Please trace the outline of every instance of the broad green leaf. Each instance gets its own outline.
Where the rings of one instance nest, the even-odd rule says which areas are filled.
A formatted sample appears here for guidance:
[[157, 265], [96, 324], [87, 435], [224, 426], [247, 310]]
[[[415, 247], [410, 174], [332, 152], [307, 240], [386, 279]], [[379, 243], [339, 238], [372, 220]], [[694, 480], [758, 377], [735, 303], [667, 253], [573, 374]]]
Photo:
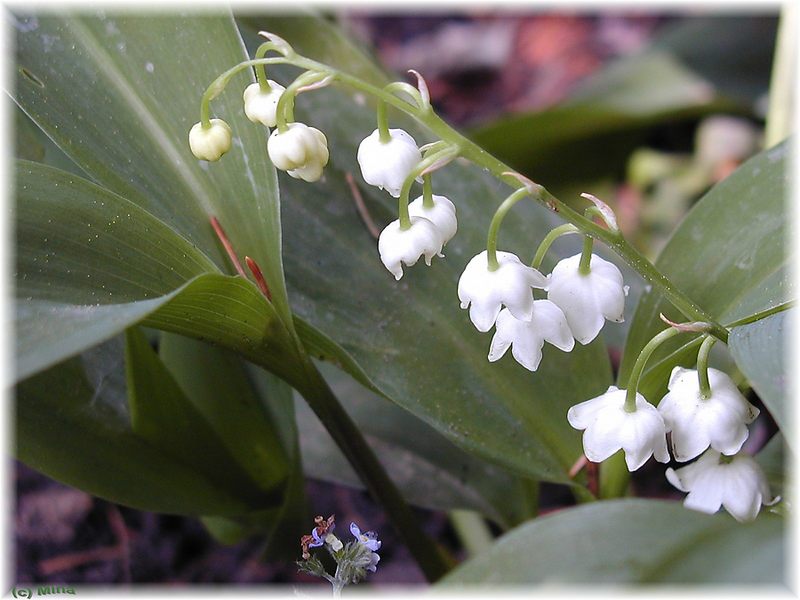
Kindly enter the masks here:
[[240, 257], [246, 254], [257, 260], [268, 280], [278, 314], [291, 327], [281, 264], [281, 238], [276, 178], [265, 149], [266, 129], [250, 122], [243, 113], [241, 91], [254, 77], [245, 71], [235, 77], [230, 90], [215, 100], [211, 113], [229, 122], [233, 132], [233, 148], [220, 162], [211, 164], [195, 159], [188, 147], [188, 130], [199, 118], [200, 99], [207, 85], [231, 66], [247, 58], [240, 36], [230, 15], [214, 13], [191, 17], [161, 14], [146, 16], [97, 12], [69, 16], [37, 15], [36, 19], [17, 14], [16, 51], [15, 101], [84, 171], [101, 184], [142, 207], [189, 239], [224, 271], [232, 272], [208, 222], [211, 215], [217, 215]]
[[777, 19], [765, 16], [748, 16], [689, 18], [670, 28], [649, 47], [637, 54], [614, 62], [589, 77], [570, 98], [556, 106], [537, 112], [507, 117], [474, 132], [472, 138], [489, 151], [557, 193], [573, 189], [577, 181], [593, 182], [623, 170], [628, 156], [659, 127], [674, 127], [676, 122], [691, 121], [706, 115], [722, 112], [754, 113], [756, 99], [767, 92]]
[[[296, 119], [320, 128], [327, 135], [332, 155], [323, 181], [310, 185], [285, 178], [281, 180], [286, 273], [294, 311], [316, 331], [308, 346], [337, 355], [337, 362], [359, 379], [439, 431], [458, 446], [524, 476], [568, 483], [567, 472], [580, 454], [580, 434], [570, 428], [564, 416], [571, 405], [604, 391], [609, 382], [608, 360], [601, 342], [566, 353], [547, 346], [540, 370], [532, 374], [507, 357], [493, 365], [486, 360], [491, 336], [477, 333], [457, 301], [457, 280], [467, 261], [483, 249], [490, 216], [510, 190], [475, 167], [455, 162], [433, 176], [434, 191], [452, 198], [459, 213], [459, 233], [445, 248], [446, 260], [437, 259], [429, 269], [421, 263], [407, 271], [398, 284], [380, 263], [375, 242], [360, 219], [344, 174], [351, 173], [359, 183], [366, 205], [380, 228], [396, 217], [396, 201], [385, 193], [362, 184], [356, 157], [358, 143], [375, 129], [374, 112], [357, 104], [352, 92], [326, 88], [297, 98]], [[530, 260], [540, 239], [559, 221], [542, 207], [521, 202], [504, 224], [499, 246]], [[419, 143], [430, 141], [429, 135], [414, 124], [392, 116], [392, 126], [404, 126]], [[282, 33], [280, 16], [259, 19], [257, 27]], [[286, 83], [287, 70], [272, 69], [271, 73]], [[352, 48], [347, 49], [348, 62], [354, 70]], [[314, 30], [310, 21], [304, 35]]]
[[[240, 448], [231, 449], [229, 440], [220, 438], [220, 428], [211, 425], [213, 415], [202, 411], [189, 399], [141, 332], [134, 327], [126, 331], [125, 362], [131, 428], [136, 435], [164, 453], [202, 473], [219, 487], [254, 506], [279, 506], [281, 494], [280, 486], [287, 476], [286, 464], [281, 464], [280, 457], [273, 457], [268, 470], [260, 469], [256, 473], [242, 464]], [[247, 430], [240, 433], [246, 439]]]
[[[437, 510], [468, 509], [480, 512], [506, 528], [532, 517], [528, 487], [533, 484], [511, 476], [499, 468], [474, 458], [455, 447], [432, 428], [399, 407], [364, 388], [347, 376], [329, 366], [322, 365], [322, 372], [350, 416], [364, 434], [380, 460], [407, 500], [416, 505]], [[355, 487], [363, 487], [357, 476], [322, 424], [306, 404], [296, 398], [297, 417], [305, 472], [311, 477]]]
[[[718, 321], [726, 325], [754, 318], [760, 313], [776, 309], [794, 296], [794, 288], [788, 270], [786, 201], [788, 177], [787, 169], [788, 145], [784, 144], [756, 155], [707, 193], [693, 208], [673, 234], [655, 264], [680, 289]], [[639, 351], [650, 338], [665, 327], [658, 317], [661, 312], [674, 321], [686, 320], [655, 290], [650, 290], [640, 301], [629, 335], [619, 377], [620, 385], [626, 385], [628, 376]], [[668, 361], [663, 358], [691, 340], [690, 336], [678, 336], [658, 349], [651, 359], [643, 381], [642, 392], [652, 402], [657, 402], [663, 394], [670, 371], [675, 364], [693, 365], [697, 351], [684, 350]]]
[[443, 591], [452, 591], [454, 587], [467, 584], [506, 585], [581, 583], [594, 585], [630, 583], [717, 584], [761, 584], [786, 585], [784, 568], [786, 537], [785, 520], [769, 514], [762, 514], [752, 523], [742, 525], [726, 514], [708, 515], [686, 509], [676, 502], [633, 499], [593, 503], [559, 511], [527, 523], [500, 538], [495, 545], [447, 575], [438, 586]]
[[238, 463], [244, 466], [253, 480], [269, 487], [275, 482], [284, 480], [289, 472], [288, 456], [275, 426], [271, 421], [270, 411], [261, 401], [250, 381], [247, 370], [239, 357], [228, 351], [182, 336], [164, 333], [160, 337], [158, 353], [161, 360], [194, 409], [200, 414]]
[[275, 308], [249, 281], [219, 274], [207, 257], [163, 223], [135, 205], [80, 178], [42, 165], [20, 161], [17, 166], [16, 213], [17, 377], [21, 379], [76, 354], [148, 317], [148, 324], [186, 335], [207, 339], [241, 353], [283, 375], [291, 376], [295, 347]]
[[20, 383], [17, 389], [15, 408], [15, 454], [22, 462], [53, 478], [108, 500], [143, 510], [188, 515], [243, 515], [257, 507], [248, 503], [248, 499], [219, 486], [219, 482], [197, 467], [197, 461], [186, 462], [152, 444], [132, 430], [125, 378], [124, 345], [118, 337]]
[[791, 415], [787, 367], [787, 355], [789, 351], [789, 342], [797, 309], [791, 308], [751, 323], [735, 327], [731, 331], [729, 339], [730, 350], [736, 363], [758, 394], [783, 432], [787, 441], [794, 440]]
[[286, 383], [260, 369], [250, 368], [234, 353], [183, 336], [161, 333], [159, 345], [159, 356], [187, 398], [202, 416], [239, 465], [246, 469], [250, 477], [263, 486], [279, 481], [283, 482], [283, 503], [266, 510], [262, 509], [233, 519], [222, 517], [209, 517], [202, 519], [216, 537], [225, 543], [234, 543], [249, 535], [265, 533], [276, 541], [280, 537], [299, 537], [304, 527], [305, 503], [300, 460], [291, 389]]

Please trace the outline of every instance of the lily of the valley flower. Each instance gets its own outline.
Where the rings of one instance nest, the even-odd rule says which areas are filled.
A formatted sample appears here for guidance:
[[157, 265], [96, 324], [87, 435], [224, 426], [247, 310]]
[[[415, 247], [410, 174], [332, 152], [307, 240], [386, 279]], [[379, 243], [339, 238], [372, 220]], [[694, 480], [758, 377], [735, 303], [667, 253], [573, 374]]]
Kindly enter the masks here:
[[476, 328], [483, 333], [489, 331], [497, 319], [503, 305], [507, 307], [512, 315], [521, 321], [531, 321], [533, 314], [534, 302], [531, 288], [545, 288], [547, 280], [539, 271], [523, 264], [514, 253], [496, 251], [499, 267], [493, 271], [489, 271], [487, 250], [485, 250], [470, 260], [460, 278], [458, 285], [458, 295], [462, 309], [469, 308], [469, 316]]
[[189, 137], [189, 142], [190, 148], [195, 157], [201, 160], [212, 161], [216, 161], [231, 148], [232, 137], [231, 128], [224, 120], [215, 118], [210, 120], [210, 126], [205, 128], [203, 127], [202, 123], [197, 123], [190, 128]]
[[707, 369], [711, 393], [709, 398], [702, 398], [697, 370], [674, 367], [668, 386], [669, 391], [658, 404], [658, 409], [671, 433], [671, 444], [676, 460], [684, 462], [698, 456], [709, 447], [726, 455], [734, 455], [740, 450], [748, 435], [747, 427], [759, 414], [759, 410], [747, 401], [727, 374], [712, 368]]
[[267, 80], [270, 89], [267, 91], [262, 90], [259, 83], [254, 83], [248, 86], [244, 91], [243, 96], [245, 113], [249, 120], [255, 123], [260, 123], [268, 127], [274, 127], [276, 124], [276, 109], [278, 101], [285, 90], [283, 86], [271, 80]]
[[665, 475], [673, 486], [688, 494], [683, 503], [687, 508], [711, 514], [716, 513], [722, 505], [737, 521], [749, 521], [756, 517], [762, 504], [769, 506], [781, 498], [772, 499], [766, 477], [758, 464], [752, 457], [742, 454], [726, 460], [716, 450], [708, 450], [694, 463], [676, 470], [668, 468]]
[[548, 291], [548, 299], [556, 303], [563, 311], [576, 340], [584, 345], [589, 343], [600, 333], [606, 319], [622, 323], [627, 286], [623, 286], [623, 279], [620, 270], [613, 264], [593, 254], [590, 260], [590, 272], [585, 275], [579, 272], [580, 254], [559, 261], [549, 276]]
[[457, 233], [457, 222], [455, 205], [449, 199], [444, 196], [438, 195], [432, 195], [434, 206], [429, 208], [424, 206], [424, 200], [422, 195], [408, 205], [409, 215], [423, 217], [429, 220], [436, 226], [440, 233], [442, 238], [442, 245], [446, 244]]
[[282, 133], [278, 130], [273, 131], [268, 140], [268, 152], [270, 159], [277, 168], [286, 171], [291, 177], [310, 182], [316, 181], [321, 177], [323, 170], [329, 159], [329, 152], [325, 135], [317, 129], [298, 122], [288, 123], [288, 129]]
[[506, 352], [508, 348], [512, 347], [512, 355], [519, 364], [531, 371], [536, 371], [542, 357], [542, 347], [546, 341], [567, 352], [574, 348], [574, 339], [561, 309], [549, 300], [535, 300], [531, 321], [527, 322], [516, 319], [507, 308], [499, 313], [496, 323], [496, 332], [491, 343], [488, 360], [492, 362], [499, 360]]
[[424, 255], [426, 265], [430, 266], [432, 258], [437, 255], [442, 257], [442, 237], [440, 232], [432, 222], [422, 217], [411, 217], [411, 226], [407, 229], [402, 229], [399, 220], [394, 221], [384, 228], [379, 237], [378, 248], [381, 260], [385, 266], [394, 276], [396, 280], [400, 280], [403, 275], [402, 265], [413, 266]]
[[629, 471], [638, 470], [652, 454], [657, 461], [664, 463], [669, 461], [666, 439], [666, 428], [663, 420], [657, 409], [640, 394], [636, 394], [635, 411], [627, 412], [624, 407], [627, 392], [611, 385], [604, 394], [571, 407], [568, 412], [567, 419], [572, 427], [584, 431], [583, 440], [584, 453], [591, 462], [602, 462], [622, 448]]
[[389, 129], [390, 140], [382, 143], [377, 129], [360, 143], [357, 154], [357, 158], [364, 180], [369, 184], [384, 189], [394, 197], [398, 199], [404, 182], [413, 168], [421, 161], [422, 157], [415, 141], [408, 133], [401, 129]]

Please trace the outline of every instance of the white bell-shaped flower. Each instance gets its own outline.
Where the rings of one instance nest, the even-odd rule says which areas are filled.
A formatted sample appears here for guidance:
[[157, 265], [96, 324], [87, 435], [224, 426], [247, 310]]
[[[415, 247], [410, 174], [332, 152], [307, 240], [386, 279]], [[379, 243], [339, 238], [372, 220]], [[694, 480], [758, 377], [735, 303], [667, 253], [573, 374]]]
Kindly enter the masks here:
[[421, 160], [422, 156], [413, 137], [401, 129], [388, 129], [391, 139], [386, 142], [382, 142], [379, 137], [379, 132], [377, 129], [360, 143], [357, 153], [357, 158], [364, 180], [369, 184], [384, 189], [395, 198], [399, 197], [404, 182], [412, 170]]
[[513, 316], [524, 321], [531, 321], [534, 303], [532, 291], [534, 287], [544, 289], [547, 280], [539, 271], [523, 264], [517, 256], [512, 253], [499, 251], [495, 252], [500, 267], [493, 271], [489, 271], [488, 254], [486, 249], [470, 260], [460, 278], [458, 285], [458, 295], [462, 309], [469, 308], [470, 319], [479, 331], [488, 332], [494, 324], [504, 304]]
[[607, 319], [617, 322], [623, 322], [624, 303], [628, 287], [624, 286], [621, 272], [615, 265], [593, 254], [590, 260], [590, 272], [584, 275], [579, 272], [580, 254], [559, 261], [549, 276], [548, 291], [548, 299], [556, 303], [563, 310], [576, 341], [585, 345], [591, 342], [599, 333]]
[[298, 122], [288, 124], [287, 130], [283, 133], [276, 129], [272, 133], [268, 140], [268, 153], [271, 160], [278, 169], [286, 171], [291, 177], [310, 182], [316, 181], [321, 177], [323, 170], [329, 159], [329, 155], [326, 136], [317, 129]]
[[535, 300], [531, 321], [527, 322], [515, 318], [508, 309], [504, 309], [499, 313], [496, 323], [496, 332], [491, 342], [488, 358], [490, 362], [498, 361], [511, 346], [512, 355], [519, 364], [531, 371], [536, 371], [542, 357], [542, 347], [546, 341], [567, 352], [574, 348], [574, 340], [563, 313], [556, 305], [548, 300]]
[[190, 148], [195, 157], [201, 160], [212, 161], [216, 161], [231, 148], [232, 137], [231, 128], [224, 120], [215, 118], [210, 120], [210, 126], [207, 128], [203, 128], [202, 123], [197, 123], [190, 128], [189, 137], [189, 142]]
[[260, 123], [268, 127], [274, 127], [277, 121], [276, 114], [277, 103], [285, 90], [283, 86], [271, 80], [267, 80], [270, 88], [268, 91], [262, 90], [259, 83], [254, 83], [248, 86], [244, 91], [243, 96], [245, 113], [249, 120], [255, 123]]
[[753, 422], [759, 414], [759, 410], [748, 402], [727, 374], [715, 369], [708, 369], [711, 396], [705, 400], [701, 395], [697, 370], [674, 367], [668, 385], [669, 391], [658, 404], [658, 409], [671, 432], [671, 444], [675, 459], [684, 462], [698, 456], [709, 447], [726, 455], [734, 455], [740, 450], [748, 435], [747, 425]]
[[408, 205], [408, 210], [410, 215], [423, 217], [434, 223], [441, 233], [443, 245], [447, 243], [457, 232], [457, 226], [456, 209], [454, 204], [449, 199], [444, 196], [434, 194], [432, 197], [434, 206], [430, 208], [424, 206], [423, 196], [420, 196]]
[[687, 508], [711, 514], [716, 513], [722, 505], [737, 521], [750, 521], [756, 517], [762, 504], [769, 506], [781, 499], [772, 498], [766, 477], [758, 463], [750, 456], [740, 454], [730, 459], [721, 459], [720, 453], [714, 450], [708, 450], [694, 463], [676, 470], [671, 468], [666, 469], [666, 477], [671, 484], [683, 492], [689, 492], [683, 503]]
[[440, 232], [432, 222], [422, 217], [411, 217], [411, 227], [405, 230], [401, 229], [399, 220], [392, 221], [381, 233], [378, 242], [378, 248], [381, 260], [385, 266], [394, 276], [396, 280], [400, 280], [403, 275], [402, 264], [411, 267], [424, 255], [426, 264], [430, 266], [432, 258], [437, 255], [441, 257], [442, 241]]
[[635, 411], [627, 412], [624, 407], [626, 396], [626, 390], [619, 389], [615, 386], [610, 386], [604, 394], [571, 407], [568, 412], [567, 419], [572, 427], [584, 431], [583, 440], [584, 453], [591, 462], [602, 462], [621, 449], [625, 452], [625, 460], [630, 472], [640, 468], [652, 454], [657, 461], [664, 463], [669, 461], [666, 439], [667, 430], [660, 414], [640, 393], [636, 394]]

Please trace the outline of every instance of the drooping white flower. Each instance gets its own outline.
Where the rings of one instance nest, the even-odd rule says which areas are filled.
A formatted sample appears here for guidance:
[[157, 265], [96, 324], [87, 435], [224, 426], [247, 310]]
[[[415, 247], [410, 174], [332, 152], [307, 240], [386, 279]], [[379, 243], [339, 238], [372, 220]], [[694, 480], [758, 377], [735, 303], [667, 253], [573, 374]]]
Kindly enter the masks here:
[[298, 122], [288, 124], [288, 130], [282, 133], [277, 129], [273, 131], [268, 140], [268, 153], [271, 160], [278, 169], [286, 171], [290, 176], [309, 182], [317, 181], [321, 177], [323, 170], [329, 159], [329, 155], [326, 136], [317, 129]]
[[694, 463], [676, 470], [669, 467], [666, 471], [666, 477], [671, 484], [683, 492], [689, 492], [683, 503], [687, 508], [711, 514], [716, 513], [722, 505], [737, 521], [749, 521], [756, 517], [762, 504], [770, 506], [781, 498], [771, 498], [768, 482], [760, 466], [752, 457], [740, 454], [726, 462], [716, 450], [708, 450]]
[[364, 180], [369, 184], [384, 189], [394, 197], [398, 198], [404, 182], [413, 168], [421, 161], [422, 157], [414, 138], [402, 129], [389, 129], [390, 141], [382, 142], [379, 137], [379, 133], [377, 129], [360, 143], [357, 154], [357, 158]]
[[593, 254], [590, 260], [590, 272], [584, 275], [579, 272], [580, 254], [559, 261], [549, 276], [548, 291], [548, 299], [556, 303], [562, 310], [577, 341], [585, 345], [591, 342], [599, 333], [607, 319], [617, 322], [623, 322], [624, 303], [628, 286], [624, 286], [621, 271], [613, 264]]
[[276, 108], [279, 100], [286, 88], [271, 80], [267, 80], [270, 88], [269, 91], [263, 91], [259, 83], [254, 83], [248, 86], [244, 91], [243, 96], [245, 113], [249, 120], [255, 123], [260, 123], [268, 127], [274, 127], [277, 121], [276, 116]]
[[574, 340], [563, 313], [556, 305], [548, 300], [535, 300], [531, 322], [526, 322], [515, 318], [508, 309], [504, 309], [499, 313], [496, 323], [496, 332], [491, 343], [488, 358], [490, 362], [498, 361], [506, 352], [508, 348], [512, 347], [512, 355], [519, 364], [531, 371], [536, 371], [542, 357], [542, 347], [546, 341], [567, 352], [574, 348]]
[[734, 455], [740, 450], [748, 435], [747, 425], [753, 422], [759, 414], [759, 410], [748, 402], [727, 374], [715, 369], [708, 369], [711, 396], [705, 400], [701, 395], [697, 370], [674, 367], [668, 386], [669, 391], [658, 404], [658, 409], [671, 432], [671, 443], [675, 459], [684, 462], [698, 456], [709, 447], [726, 455]]
[[387, 269], [394, 275], [396, 280], [400, 280], [403, 275], [402, 264], [411, 267], [424, 255], [426, 264], [430, 266], [433, 256], [441, 256], [442, 244], [441, 234], [432, 222], [422, 217], [411, 217], [411, 227], [405, 230], [401, 229], [399, 220], [394, 221], [384, 228], [379, 237], [378, 248], [381, 260]]
[[640, 393], [636, 394], [635, 411], [627, 412], [624, 407], [626, 395], [626, 390], [619, 389], [615, 386], [610, 386], [604, 394], [571, 407], [568, 412], [567, 419], [572, 427], [584, 431], [583, 440], [584, 453], [591, 462], [602, 462], [622, 448], [629, 471], [634, 471], [643, 465], [652, 454], [657, 461], [664, 463], [669, 461], [666, 439], [667, 430], [660, 414]]
[[457, 233], [457, 222], [455, 205], [449, 199], [444, 196], [434, 194], [432, 197], [434, 206], [430, 208], [425, 207], [423, 196], [420, 196], [408, 205], [409, 214], [412, 216], [419, 216], [427, 219], [434, 223], [441, 233], [443, 246]]
[[204, 128], [200, 122], [192, 126], [189, 133], [189, 142], [190, 148], [195, 157], [202, 160], [211, 161], [216, 161], [231, 148], [232, 135], [230, 126], [224, 120], [215, 118], [210, 120], [210, 127]]
[[458, 285], [458, 295], [462, 309], [470, 308], [469, 317], [479, 331], [488, 332], [494, 324], [504, 304], [513, 316], [523, 321], [531, 321], [534, 303], [532, 291], [534, 287], [544, 289], [547, 280], [539, 271], [523, 264], [517, 256], [512, 253], [499, 251], [495, 252], [500, 267], [493, 271], [489, 271], [488, 254], [486, 249], [470, 260], [460, 278]]

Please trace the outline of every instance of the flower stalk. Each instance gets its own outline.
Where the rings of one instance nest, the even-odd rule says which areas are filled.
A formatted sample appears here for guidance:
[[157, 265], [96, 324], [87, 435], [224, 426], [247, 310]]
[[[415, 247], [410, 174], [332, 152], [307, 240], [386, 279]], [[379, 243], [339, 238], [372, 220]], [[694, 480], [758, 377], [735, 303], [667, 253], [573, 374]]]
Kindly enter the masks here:
[[711, 389], [709, 381], [708, 368], [709, 357], [710, 351], [717, 339], [712, 336], [707, 336], [703, 341], [698, 352], [697, 363], [698, 377], [701, 396], [704, 400], [711, 397]]

